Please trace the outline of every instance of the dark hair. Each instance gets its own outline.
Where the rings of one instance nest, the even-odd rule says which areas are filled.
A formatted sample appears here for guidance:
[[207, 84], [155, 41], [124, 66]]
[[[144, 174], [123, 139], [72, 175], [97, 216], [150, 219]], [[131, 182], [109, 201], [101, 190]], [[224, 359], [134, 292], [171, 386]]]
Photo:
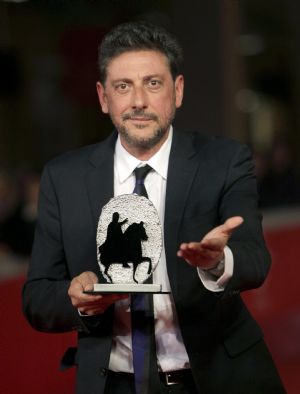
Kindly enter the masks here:
[[100, 82], [104, 85], [107, 75], [107, 67], [110, 61], [116, 57], [128, 51], [149, 50], [159, 51], [167, 57], [169, 64], [171, 73], [174, 80], [179, 75], [183, 56], [182, 49], [176, 38], [162, 27], [143, 21], [136, 22], [130, 22], [118, 25], [104, 37], [99, 47], [98, 58], [100, 77]]

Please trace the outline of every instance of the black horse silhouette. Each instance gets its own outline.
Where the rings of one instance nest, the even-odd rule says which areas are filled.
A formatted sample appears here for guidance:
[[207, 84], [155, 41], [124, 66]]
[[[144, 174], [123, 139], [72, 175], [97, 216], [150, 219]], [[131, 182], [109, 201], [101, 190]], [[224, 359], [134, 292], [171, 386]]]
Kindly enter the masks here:
[[[128, 268], [130, 267], [128, 263], [132, 263], [133, 267], [133, 280], [138, 283], [135, 277], [135, 275], [138, 265], [144, 262], [149, 262], [149, 266], [147, 272], [148, 276], [151, 272], [151, 259], [142, 255], [142, 246], [141, 241], [146, 241], [148, 237], [142, 221], [139, 223], [132, 223], [123, 234], [120, 226], [126, 221], [118, 222], [119, 214], [118, 217], [113, 217], [113, 221], [108, 225], [107, 238], [103, 244], [99, 246], [100, 259], [105, 268], [104, 273], [112, 282], [111, 276], [107, 273], [112, 263], [122, 263], [124, 268]], [[112, 230], [116, 227], [118, 231]], [[113, 222], [115, 226], [111, 226]], [[118, 236], [116, 236], [116, 232], [118, 232]]]

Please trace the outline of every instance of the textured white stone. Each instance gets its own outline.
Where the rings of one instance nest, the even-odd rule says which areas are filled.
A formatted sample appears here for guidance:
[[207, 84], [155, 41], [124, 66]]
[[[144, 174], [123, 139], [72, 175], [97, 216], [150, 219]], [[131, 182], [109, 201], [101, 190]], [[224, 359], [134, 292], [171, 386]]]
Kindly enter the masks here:
[[105, 267], [101, 262], [101, 255], [99, 251], [99, 246], [105, 242], [107, 234], [107, 228], [113, 217], [113, 213], [119, 212], [119, 223], [128, 218], [128, 221], [122, 225], [122, 230], [123, 234], [130, 224], [143, 222], [146, 233], [148, 237], [148, 241], [142, 241], [142, 256], [151, 258], [151, 271], [150, 275], [147, 274], [149, 262], [143, 262], [138, 265], [135, 275], [135, 278], [138, 283], [143, 283], [151, 276], [159, 261], [162, 249], [162, 245], [163, 239], [162, 234], [162, 230], [158, 214], [155, 207], [149, 199], [135, 194], [125, 194], [111, 199], [103, 208], [99, 219], [96, 239], [97, 247], [97, 256], [100, 269], [103, 274], [109, 283], [136, 283], [133, 278], [133, 267], [131, 262], [129, 262], [130, 268], [126, 268], [121, 264], [117, 262], [111, 264], [108, 272], [109, 276], [104, 274]]

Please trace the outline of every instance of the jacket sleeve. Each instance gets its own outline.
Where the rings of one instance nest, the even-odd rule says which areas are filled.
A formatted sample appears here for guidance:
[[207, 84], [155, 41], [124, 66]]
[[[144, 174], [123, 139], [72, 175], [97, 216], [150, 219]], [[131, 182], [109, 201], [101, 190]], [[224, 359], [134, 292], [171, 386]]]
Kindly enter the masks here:
[[233, 275], [226, 287], [225, 294], [230, 294], [245, 290], [256, 288], [262, 285], [268, 273], [271, 262], [270, 256], [265, 244], [261, 223], [262, 217], [258, 209], [258, 199], [256, 179], [254, 172], [254, 167], [249, 149], [245, 146], [241, 146], [233, 157], [227, 170], [227, 174], [220, 202], [219, 210], [220, 220], [222, 223], [228, 218], [234, 216], [243, 216], [244, 222], [233, 234], [228, 243], [234, 257], [234, 268]]
[[72, 304], [68, 294], [68, 290], [70, 282], [70, 276], [65, 258], [61, 228], [59, 206], [53, 183], [51, 179], [50, 171], [46, 166], [41, 179], [37, 224], [32, 255], [28, 273], [28, 277], [23, 289], [23, 311], [30, 324], [37, 330], [49, 332], [63, 332], [73, 330], [86, 331], [87, 327]]

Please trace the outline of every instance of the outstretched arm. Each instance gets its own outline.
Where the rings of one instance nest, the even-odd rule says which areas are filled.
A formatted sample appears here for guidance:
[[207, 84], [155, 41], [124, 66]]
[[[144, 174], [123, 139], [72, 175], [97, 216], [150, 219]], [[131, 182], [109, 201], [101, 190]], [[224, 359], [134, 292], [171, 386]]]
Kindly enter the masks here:
[[201, 240], [197, 242], [182, 243], [179, 248], [177, 255], [187, 261], [192, 266], [206, 270], [215, 268], [224, 257], [224, 249], [231, 235], [237, 227], [238, 228], [243, 222], [243, 217], [236, 216], [226, 220], [225, 223], [213, 229]]
[[[186, 231], [188, 239], [184, 233], [180, 238], [181, 242], [178, 248], [178, 256], [188, 261], [192, 266], [197, 267], [198, 272], [205, 287], [210, 290], [203, 281], [208, 277], [211, 282], [216, 281], [215, 291], [225, 290], [225, 296], [238, 292], [259, 287], [264, 281], [269, 271], [271, 260], [264, 241], [261, 223], [261, 215], [258, 209], [258, 200], [256, 180], [250, 150], [246, 147], [232, 144], [226, 150], [223, 146], [214, 151], [215, 158], [211, 163], [211, 173], [217, 178], [213, 188], [209, 188], [209, 192], [219, 191], [217, 198], [214, 194], [210, 205], [209, 195], [203, 190], [200, 194], [198, 188], [190, 191], [199, 197], [199, 206], [208, 210], [204, 219], [204, 226], [212, 217], [211, 230], [207, 224], [207, 232], [197, 237], [197, 229], [194, 223], [191, 223], [191, 231]], [[199, 223], [199, 233], [201, 230], [201, 217], [195, 217], [195, 223]], [[222, 273], [222, 264], [218, 264], [224, 256], [225, 251], [225, 267]], [[193, 216], [188, 212], [187, 217], [193, 221]], [[188, 223], [185, 223], [184, 229], [188, 229]], [[218, 271], [214, 269], [217, 265]]]

